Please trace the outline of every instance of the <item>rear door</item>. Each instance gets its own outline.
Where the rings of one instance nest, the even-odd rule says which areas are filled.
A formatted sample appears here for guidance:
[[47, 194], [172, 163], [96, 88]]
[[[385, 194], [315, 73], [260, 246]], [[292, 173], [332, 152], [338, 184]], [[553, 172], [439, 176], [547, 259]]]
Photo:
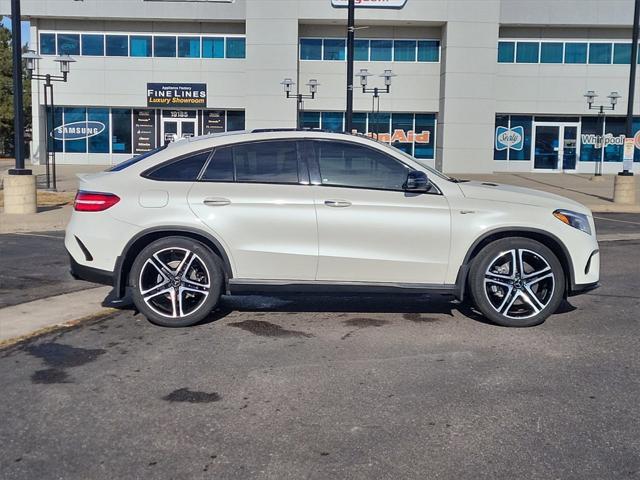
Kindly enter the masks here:
[[232, 258], [235, 279], [270, 280], [313, 280], [316, 274], [318, 246], [316, 217], [312, 190], [309, 185], [308, 169], [299, 152], [301, 145], [297, 140], [283, 140], [250, 142], [217, 148], [199, 181], [194, 184], [189, 194], [189, 203], [193, 211], [226, 247]]
[[312, 151], [311, 158], [313, 187], [318, 218], [319, 254], [317, 279], [325, 281], [344, 281], [443, 284], [446, 276], [450, 244], [450, 211], [447, 199], [435, 189], [429, 193], [409, 193], [402, 189], [411, 167], [378, 149], [351, 142], [317, 140], [310, 142]]

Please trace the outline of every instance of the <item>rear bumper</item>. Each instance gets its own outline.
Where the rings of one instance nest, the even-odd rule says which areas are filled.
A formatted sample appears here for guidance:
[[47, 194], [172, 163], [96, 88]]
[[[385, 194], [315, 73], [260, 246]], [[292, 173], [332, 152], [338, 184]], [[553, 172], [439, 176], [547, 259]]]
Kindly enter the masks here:
[[75, 279], [89, 281], [89, 282], [113, 286], [115, 277], [114, 272], [99, 269], [82, 265], [77, 262], [69, 252], [70, 266], [70, 273]]
[[580, 284], [572, 285], [571, 291], [569, 292], [569, 296], [574, 296], [589, 292], [600, 287], [599, 282], [592, 282], [594, 283]]

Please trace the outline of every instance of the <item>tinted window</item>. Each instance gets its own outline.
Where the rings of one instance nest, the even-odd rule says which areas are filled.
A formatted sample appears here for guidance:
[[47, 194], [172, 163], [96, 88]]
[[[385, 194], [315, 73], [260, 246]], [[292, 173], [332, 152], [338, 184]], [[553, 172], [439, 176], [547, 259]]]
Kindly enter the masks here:
[[325, 39], [324, 43], [323, 60], [345, 60], [346, 56], [346, 45], [345, 40], [339, 39]]
[[154, 39], [154, 51], [156, 57], [176, 57], [176, 37], [172, 37], [156, 36]]
[[355, 40], [354, 47], [355, 45], [354, 56], [354, 60], [359, 61], [369, 61], [369, 40]]
[[416, 60], [416, 41], [400, 40], [396, 40], [394, 43], [394, 61], [408, 61], [412, 62]]
[[128, 37], [125, 35], [106, 35], [106, 56], [128, 56]]
[[188, 58], [200, 58], [200, 37], [178, 37], [178, 56]]
[[80, 54], [80, 34], [58, 34], [57, 38], [58, 46], [58, 52], [61, 56], [63, 54], [76, 55]]
[[326, 185], [355, 187], [390, 190], [402, 190], [410, 169], [400, 162], [382, 153], [370, 148], [338, 142], [324, 142], [316, 141], [314, 146], [320, 169], [322, 184]]
[[227, 131], [237, 131], [245, 129], [245, 111], [227, 111]]
[[612, 43], [591, 43], [589, 47], [589, 63], [594, 64], [611, 64], [611, 57]]
[[55, 34], [51, 33], [40, 33], [40, 53], [44, 55], [56, 55], [56, 41]]
[[618, 43], [614, 44], [614, 48], [613, 61], [614, 64], [630, 64], [631, 54], [631, 44], [622, 44]]
[[104, 36], [96, 34], [83, 34], [81, 38], [82, 42], [82, 55], [104, 56]]
[[582, 64], [586, 63], [587, 57], [587, 43], [565, 43], [565, 63], [574, 64]]
[[300, 39], [300, 60], [322, 60], [322, 39]]
[[240, 38], [228, 37], [226, 40], [226, 58], [245, 58], [246, 54], [246, 42], [245, 38]]
[[282, 183], [299, 183], [297, 153], [297, 146], [295, 141], [274, 141], [272, 142], [259, 142], [233, 146], [233, 153], [237, 182]]
[[370, 61], [392, 61], [392, 50], [393, 42], [390, 40], [371, 40], [370, 45]]
[[439, 41], [428, 41], [418, 41], [418, 61], [423, 62], [439, 62]]
[[151, 36], [136, 36], [132, 35], [130, 38], [130, 55], [133, 57], [152, 57], [152, 41]]
[[514, 62], [515, 56], [515, 42], [498, 42], [498, 62], [503, 63], [510, 63]]
[[112, 153], [131, 153], [132, 139], [132, 124], [131, 109], [112, 109], [112, 135], [111, 139]]
[[517, 42], [516, 63], [538, 63], [539, 56], [538, 58], [539, 43], [535, 42]]
[[225, 49], [224, 46], [224, 37], [206, 37], [202, 39], [202, 58], [224, 58]]
[[563, 43], [557, 42], [543, 42], [541, 45], [541, 63], [563, 63]]
[[163, 166], [151, 172], [147, 177], [155, 180], [174, 181], [193, 181], [197, 180], [198, 176], [211, 152], [205, 151], [193, 155], [173, 162]]
[[166, 148], [166, 146], [162, 146], [160, 147], [140, 155], [135, 156], [116, 165], [106, 171], [120, 171], [125, 169], [132, 165], [133, 165], [144, 159], [149, 157]]
[[210, 161], [202, 178], [204, 181], [223, 181], [234, 182], [233, 156], [232, 147], [226, 147], [224, 148], [220, 148], [215, 150], [212, 160]]

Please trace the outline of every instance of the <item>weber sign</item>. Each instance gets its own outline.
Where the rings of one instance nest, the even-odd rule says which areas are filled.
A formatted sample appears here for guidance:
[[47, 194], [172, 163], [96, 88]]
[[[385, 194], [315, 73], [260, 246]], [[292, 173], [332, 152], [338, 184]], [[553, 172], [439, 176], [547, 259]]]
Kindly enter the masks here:
[[[399, 9], [403, 8], [406, 4], [408, 0], [355, 0], [355, 8], [376, 8]], [[331, 3], [334, 8], [344, 8], [348, 7], [348, 0], [331, 0]]]

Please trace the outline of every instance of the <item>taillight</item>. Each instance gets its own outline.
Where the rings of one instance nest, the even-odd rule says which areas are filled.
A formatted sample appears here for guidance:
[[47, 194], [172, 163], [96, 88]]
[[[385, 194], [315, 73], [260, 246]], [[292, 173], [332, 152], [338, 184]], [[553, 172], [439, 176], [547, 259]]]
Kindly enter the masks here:
[[92, 192], [78, 191], [74, 201], [74, 210], [76, 211], [97, 212], [106, 210], [119, 202], [120, 198], [116, 195], [109, 193]]

